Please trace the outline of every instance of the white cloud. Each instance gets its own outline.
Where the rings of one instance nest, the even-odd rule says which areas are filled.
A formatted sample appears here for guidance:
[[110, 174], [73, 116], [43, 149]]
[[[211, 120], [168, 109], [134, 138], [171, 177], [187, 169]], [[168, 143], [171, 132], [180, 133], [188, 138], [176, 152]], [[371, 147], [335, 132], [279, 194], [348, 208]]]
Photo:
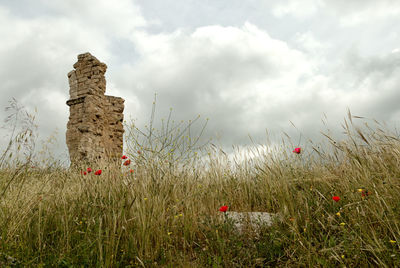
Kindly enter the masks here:
[[321, 53], [322, 49], [323, 50], [330, 46], [324, 43], [323, 43], [319, 40], [317, 40], [313, 33], [309, 31], [306, 32], [298, 33], [294, 36], [294, 40], [297, 46], [300, 48], [304, 49], [306, 52], [314, 54]]
[[297, 18], [305, 18], [314, 15], [322, 5], [322, 1], [320, 0], [288, 0], [286, 1], [279, 1], [279, 4], [275, 6], [272, 10], [272, 14], [277, 17], [279, 18], [284, 16], [289, 15], [293, 16]]
[[[227, 143], [246, 139], [247, 133], [261, 134], [267, 126], [276, 130], [287, 125], [292, 116], [304, 122], [320, 115], [308, 105], [315, 96], [323, 99], [325, 95], [317, 92], [327, 92], [320, 85], [327, 87], [326, 77], [316, 74], [316, 61], [299, 50], [289, 47], [287, 43], [270, 37], [267, 32], [250, 23], [246, 23], [241, 27], [210, 26], [197, 28], [191, 33], [179, 31], [169, 34], [150, 35], [144, 33], [134, 42], [141, 56], [141, 60], [132, 66], [126, 66], [116, 79], [118, 86], [126, 88], [131, 87], [137, 96], [149, 103], [155, 90], [159, 93], [161, 105], [160, 111], [167, 111], [169, 107], [177, 108], [178, 113], [190, 118], [200, 114], [211, 118], [210, 126], [213, 130], [223, 133], [231, 133], [230, 137], [226, 137]], [[146, 115], [150, 112], [150, 106], [141, 111]], [[320, 108], [319, 113], [323, 112], [322, 105], [315, 105]], [[329, 94], [333, 94], [332, 89]]]
[[344, 0], [324, 0], [328, 9], [332, 11], [337, 17], [338, 15], [340, 25], [345, 26], [356, 26], [361, 24], [370, 23], [372, 22], [376, 24], [378, 20], [384, 20], [398, 17], [400, 14], [400, 8], [399, 1], [395, 0], [354, 0], [350, 1]]
[[287, 0], [285, 1], [280, 1], [272, 7], [272, 14], [277, 17], [280, 18], [288, 15], [298, 19], [304, 19], [315, 15], [318, 13], [330, 14], [337, 18], [341, 26], [350, 27], [372, 22], [372, 21], [381, 20], [398, 17], [400, 14], [400, 5], [398, 0], [350, 0], [352, 1], [344, 0]]
[[355, 13], [345, 14], [340, 20], [340, 24], [343, 26], [354, 26], [359, 25], [365, 23], [369, 23], [373, 21], [384, 19], [388, 19], [390, 17], [400, 16], [400, 8], [398, 7], [393, 8], [389, 7], [375, 6], [377, 7], [373, 7], [353, 12]]
[[104, 32], [113, 36], [125, 37], [132, 34], [136, 28], [147, 26], [147, 22], [142, 16], [138, 7], [130, 0], [107, 1], [105, 0], [85, 0], [87, 1], [73, 0], [66, 1], [60, 0], [41, 0], [42, 4], [56, 13], [60, 13], [61, 17], [66, 17], [70, 20], [79, 22], [80, 26], [88, 26], [92, 29], [97, 29], [101, 32]]

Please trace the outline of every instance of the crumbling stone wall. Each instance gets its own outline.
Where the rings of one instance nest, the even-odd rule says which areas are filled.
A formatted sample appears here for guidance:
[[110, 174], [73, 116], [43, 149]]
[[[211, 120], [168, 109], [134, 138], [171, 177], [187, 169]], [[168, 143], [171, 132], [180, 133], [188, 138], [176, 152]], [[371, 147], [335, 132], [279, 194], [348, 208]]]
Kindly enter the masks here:
[[78, 55], [78, 61], [73, 65], [74, 69], [68, 75], [70, 90], [70, 99], [66, 102], [70, 109], [70, 113], [69, 120], [67, 125], [66, 140], [69, 151], [71, 164], [78, 164], [83, 161], [88, 162], [99, 160], [111, 160], [114, 158], [118, 158], [122, 155], [123, 143], [123, 121], [124, 99], [117, 97], [105, 95], [106, 85], [105, 74], [107, 66], [89, 53], [86, 53]]

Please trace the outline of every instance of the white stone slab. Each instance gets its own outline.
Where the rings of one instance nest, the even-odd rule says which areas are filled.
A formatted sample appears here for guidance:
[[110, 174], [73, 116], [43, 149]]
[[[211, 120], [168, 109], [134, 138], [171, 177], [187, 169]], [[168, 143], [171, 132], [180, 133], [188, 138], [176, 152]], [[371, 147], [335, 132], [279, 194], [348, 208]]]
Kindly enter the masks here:
[[261, 225], [267, 226], [271, 226], [276, 215], [271, 213], [265, 212], [238, 212], [231, 211], [223, 213], [222, 217], [224, 217], [227, 221], [231, 220], [236, 228], [241, 232], [243, 231], [243, 227], [247, 224], [252, 227], [255, 231], [259, 231], [258, 230]]

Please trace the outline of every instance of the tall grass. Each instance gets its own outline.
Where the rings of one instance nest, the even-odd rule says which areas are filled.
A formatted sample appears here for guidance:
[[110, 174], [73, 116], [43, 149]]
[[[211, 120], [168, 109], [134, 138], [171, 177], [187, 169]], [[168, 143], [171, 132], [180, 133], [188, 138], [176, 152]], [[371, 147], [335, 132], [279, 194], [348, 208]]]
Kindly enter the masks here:
[[[353, 267], [372, 266], [397, 266], [400, 262], [400, 137], [381, 126], [358, 128], [353, 123], [351, 114], [344, 125], [347, 138], [338, 142], [326, 134], [327, 143], [319, 147], [309, 142], [300, 155], [294, 154], [285, 145], [269, 153], [253, 148], [256, 157], [233, 161], [220, 149], [209, 144], [196, 148], [178, 143], [189, 141], [188, 135], [179, 131], [173, 135], [170, 128], [158, 135], [141, 132], [153, 143], [134, 142], [127, 154], [132, 161], [129, 167], [100, 163], [92, 164], [91, 169], [103, 169], [102, 175], [81, 175], [81, 169], [67, 169], [55, 166], [38, 168], [25, 165], [17, 172], [18, 166], [4, 166], [0, 172], [0, 265], [31, 266], [43, 265], [65, 267], [149, 267], [154, 266], [229, 267], [301, 266], [326, 267], [342, 265]], [[273, 226], [261, 226], [259, 233], [251, 229], [242, 233], [236, 231], [232, 223], [223, 218], [217, 208], [227, 204], [232, 211], [262, 211], [278, 214]], [[182, 148], [184, 157], [176, 157], [177, 148]], [[340, 196], [340, 202], [333, 201], [332, 196]]]

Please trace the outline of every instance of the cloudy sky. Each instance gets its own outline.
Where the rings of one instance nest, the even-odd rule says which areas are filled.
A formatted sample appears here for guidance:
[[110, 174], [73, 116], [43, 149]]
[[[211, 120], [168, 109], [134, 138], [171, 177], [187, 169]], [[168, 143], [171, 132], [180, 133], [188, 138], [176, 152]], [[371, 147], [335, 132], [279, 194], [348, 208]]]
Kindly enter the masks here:
[[[400, 111], [400, 2], [396, 0], [246, 0], [206, 0], [202, 1], [186, 0], [0, 0], [0, 93], [0, 116], [3, 120], [7, 114], [3, 109], [13, 97], [32, 112], [36, 107], [40, 138], [44, 139], [57, 130], [58, 152], [66, 152], [65, 133], [69, 110], [65, 103], [69, 98], [68, 74], [80, 53], [89, 52], [108, 65], [107, 76], [107, 94], [125, 98], [125, 119], [134, 118], [141, 127], [149, 120], [154, 93], [157, 93], [157, 118], [167, 117], [170, 107], [176, 120], [189, 120], [201, 115], [200, 125], [209, 117], [205, 135], [225, 147], [250, 144], [249, 135], [260, 142], [266, 139], [266, 129], [277, 139], [285, 132], [297, 140], [301, 132], [305, 138], [318, 139], [320, 130], [326, 129], [320, 120], [326, 115], [329, 129], [339, 132], [348, 107], [354, 115], [377, 119], [395, 127], [399, 125]], [[0, 144], [4, 148], [5, 138], [2, 134]]]

